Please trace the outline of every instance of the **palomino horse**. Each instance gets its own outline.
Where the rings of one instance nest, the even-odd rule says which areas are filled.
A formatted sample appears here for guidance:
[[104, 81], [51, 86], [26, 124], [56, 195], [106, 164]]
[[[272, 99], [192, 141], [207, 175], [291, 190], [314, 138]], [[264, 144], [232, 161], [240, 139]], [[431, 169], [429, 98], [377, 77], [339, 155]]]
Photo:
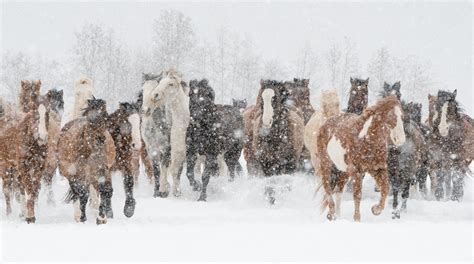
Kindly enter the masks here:
[[[143, 90], [142, 119], [141, 131], [146, 147], [147, 152], [152, 161], [155, 181], [154, 197], [167, 197], [169, 193], [168, 173], [172, 175], [173, 179], [173, 195], [178, 196], [181, 194], [180, 189], [180, 172], [186, 156], [186, 133], [188, 125], [190, 121], [189, 102], [189, 90], [185, 82], [181, 80], [181, 75], [173, 70], [171, 70], [159, 76], [144, 80]], [[197, 182], [189, 182], [192, 186], [196, 187]]]
[[341, 113], [340, 106], [339, 96], [336, 89], [332, 89], [330, 90], [323, 90], [321, 93], [321, 97], [320, 101], [321, 109], [315, 111], [311, 118], [305, 126], [304, 135], [304, 140], [305, 146], [309, 152], [311, 156], [311, 162], [314, 169], [315, 175], [318, 176], [317, 174], [319, 165], [319, 160], [317, 154], [317, 139], [319, 132], [320, 128], [328, 118]]
[[293, 173], [296, 169], [303, 149], [304, 120], [286, 103], [288, 96], [288, 88], [281, 82], [270, 80], [262, 80], [258, 98], [251, 126], [252, 144], [252, 156], [256, 159], [257, 171], [263, 172], [264, 176]]
[[14, 186], [18, 186], [18, 161], [20, 137], [19, 127], [25, 116], [23, 112], [19, 111], [16, 107], [0, 98], [0, 174], [3, 184], [3, 192], [5, 197], [6, 209], [6, 214], [8, 215], [12, 212], [11, 205], [11, 201], [13, 194]]
[[[333, 221], [340, 212], [340, 205], [343, 188], [350, 177], [353, 183], [353, 195], [355, 208], [354, 215], [354, 221], [360, 221], [360, 206], [362, 183], [362, 176], [367, 172], [372, 175], [381, 191], [380, 202], [372, 207], [373, 215], [379, 215], [385, 207], [385, 202], [389, 188], [387, 165], [387, 142], [389, 134], [392, 141], [399, 146], [405, 142], [405, 136], [402, 118], [403, 114], [400, 102], [395, 96], [389, 96], [378, 101], [374, 106], [366, 108], [361, 115], [346, 113], [331, 117], [321, 127], [317, 142], [320, 161], [320, 172], [325, 193], [321, 206], [321, 210], [329, 207], [327, 218]], [[333, 199], [334, 192], [336, 196], [336, 204]], [[336, 175], [332, 179], [332, 174]]]
[[107, 130], [108, 118], [105, 101], [93, 98], [87, 101], [87, 106], [83, 111], [83, 117], [70, 121], [62, 128], [58, 144], [59, 164], [59, 169], [61, 174], [68, 179], [70, 187], [65, 202], [73, 202], [75, 211], [74, 216], [75, 220], [79, 222], [84, 222], [87, 220], [86, 215], [86, 206], [89, 196], [89, 190], [92, 190], [100, 194], [100, 200], [99, 213], [95, 223], [99, 224], [103, 224], [107, 222], [107, 218], [112, 216], [111, 200], [113, 191], [111, 180], [111, 168], [115, 160], [115, 149], [113, 139]]
[[87, 107], [87, 100], [91, 99], [93, 95], [92, 96], [93, 92], [92, 80], [91, 80], [87, 78], [82, 78], [78, 80], [77, 80], [75, 84], [74, 91], [74, 98], [75, 98], [72, 112], [69, 121], [81, 117], [83, 109]]
[[[393, 195], [393, 208], [392, 219], [400, 218], [400, 210], [406, 211], [407, 201], [409, 197], [410, 186], [415, 182], [417, 176], [426, 179], [427, 172], [427, 149], [423, 134], [416, 122], [412, 119], [416, 114], [416, 104], [402, 102], [402, 108], [404, 113], [403, 120], [403, 125], [406, 137], [405, 143], [400, 146], [395, 146], [390, 140], [388, 146], [388, 170], [389, 178]], [[400, 100], [401, 95], [400, 88], [400, 81], [392, 85], [385, 83], [383, 89], [380, 94], [383, 98], [394, 94]], [[401, 193], [402, 203], [400, 209], [398, 201], [399, 192]]]
[[114, 171], [119, 171], [123, 174], [126, 199], [124, 209], [124, 214], [127, 218], [133, 216], [136, 202], [133, 196], [134, 181], [138, 177], [139, 171], [139, 152], [141, 149], [140, 122], [139, 109], [138, 105], [125, 102], [119, 104], [119, 108], [109, 116], [108, 121], [109, 123], [108, 130], [114, 141], [116, 153], [114, 165], [111, 170]]
[[22, 203], [26, 202], [25, 220], [29, 223], [34, 223], [36, 219], [35, 216], [34, 206], [39, 193], [42, 178], [46, 162], [46, 154], [48, 150], [48, 127], [49, 113], [44, 103], [40, 101], [40, 93], [41, 81], [21, 81], [20, 102], [21, 109], [26, 114], [25, 119], [19, 124], [19, 155], [18, 160], [19, 192]]
[[46, 157], [47, 158], [45, 167], [43, 175], [45, 186], [47, 193], [47, 200], [48, 204], [54, 204], [54, 194], [52, 188], [52, 181], [58, 165], [57, 145], [61, 128], [61, 123], [63, 111], [64, 109], [63, 92], [62, 90], [58, 91], [55, 89], [48, 91], [44, 97], [45, 105], [49, 113], [48, 141], [48, 151]]
[[435, 197], [439, 200], [443, 198], [445, 194], [449, 196], [452, 187], [451, 199], [460, 201], [463, 196], [463, 187], [464, 177], [474, 156], [474, 121], [468, 116], [463, 114], [456, 100], [456, 89], [453, 93], [439, 90], [434, 107], [434, 113], [431, 120], [433, 131], [430, 138], [430, 148], [431, 173], [435, 174], [437, 178]]
[[222, 155], [229, 171], [230, 177], [230, 181], [234, 179], [237, 165], [243, 146], [243, 121], [239, 109], [226, 105], [217, 105], [214, 103], [215, 95], [214, 91], [209, 85], [207, 79], [199, 81], [195, 80], [190, 81], [190, 105], [191, 121], [187, 131], [187, 176], [190, 182], [195, 182], [194, 175], [194, 171], [198, 155], [205, 156], [205, 167], [202, 176], [202, 185], [201, 194], [199, 198], [200, 201], [205, 201], [207, 197], [207, 187], [210, 177], [218, 173], [218, 156]]

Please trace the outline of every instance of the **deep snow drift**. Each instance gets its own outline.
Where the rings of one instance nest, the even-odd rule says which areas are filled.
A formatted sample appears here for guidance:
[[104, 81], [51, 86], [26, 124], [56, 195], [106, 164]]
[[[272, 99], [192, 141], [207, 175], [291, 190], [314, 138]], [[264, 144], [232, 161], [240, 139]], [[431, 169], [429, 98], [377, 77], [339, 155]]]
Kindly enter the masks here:
[[[182, 197], [152, 198], [153, 188], [142, 172], [135, 193], [137, 204], [135, 215], [128, 220], [122, 213], [125, 198], [121, 175], [116, 174], [113, 179], [114, 191], [113, 203], [114, 217], [105, 225], [97, 226], [93, 215], [88, 208], [88, 220], [84, 225], [73, 221], [73, 205], [61, 203], [68, 186], [66, 180], [56, 174], [54, 186], [56, 206], [47, 206], [45, 193], [41, 192], [36, 212], [37, 223], [28, 225], [18, 217], [19, 205], [14, 201], [13, 214], [6, 218], [3, 194], [0, 202], [2, 259], [9, 261], [54, 261], [140, 261], [144, 260], [191, 261], [246, 261], [348, 260], [409, 261], [429, 260], [446, 261], [472, 260], [473, 188], [471, 177], [466, 177], [465, 194], [463, 202], [442, 201], [426, 201], [414, 196], [408, 203], [408, 212], [399, 220], [391, 220], [391, 207], [388, 200], [384, 212], [379, 216], [372, 215], [370, 208], [380, 196], [373, 191], [374, 181], [369, 177], [365, 177], [361, 207], [361, 224], [352, 221], [353, 205], [351, 194], [343, 195], [342, 216], [334, 222], [327, 221], [324, 214], [319, 213], [320, 194], [314, 197], [314, 180], [312, 176], [302, 174], [265, 179], [243, 176], [237, 177], [235, 182], [228, 182], [226, 177], [211, 178], [208, 193], [208, 202], [196, 202], [199, 194], [190, 190], [186, 176], [182, 177]], [[270, 206], [263, 195], [266, 185], [273, 185], [276, 190], [276, 206]]]

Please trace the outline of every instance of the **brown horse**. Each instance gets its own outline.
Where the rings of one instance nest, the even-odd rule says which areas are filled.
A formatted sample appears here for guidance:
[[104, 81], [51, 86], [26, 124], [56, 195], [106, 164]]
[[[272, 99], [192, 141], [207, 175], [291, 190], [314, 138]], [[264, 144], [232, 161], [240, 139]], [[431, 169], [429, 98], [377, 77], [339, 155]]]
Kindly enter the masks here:
[[[379, 215], [385, 207], [385, 202], [389, 188], [387, 165], [387, 141], [389, 136], [396, 145], [402, 145], [405, 141], [405, 136], [402, 118], [403, 114], [401, 105], [396, 96], [390, 96], [379, 100], [374, 106], [365, 109], [361, 115], [356, 115], [348, 113], [335, 116], [328, 119], [321, 128], [317, 141], [320, 160], [320, 173], [325, 193], [321, 206], [322, 210], [329, 206], [328, 220], [334, 220], [340, 209], [340, 203], [343, 189], [348, 179], [352, 178], [353, 188], [353, 196], [355, 208], [354, 215], [354, 221], [360, 221], [360, 206], [362, 183], [362, 178], [365, 172], [371, 173], [381, 191], [380, 202], [372, 207], [373, 215]], [[336, 204], [333, 199], [334, 192], [336, 196]], [[336, 174], [333, 179], [330, 174]]]
[[315, 111], [312, 105], [311, 106], [310, 98], [309, 79], [302, 79], [294, 78], [293, 83], [289, 82], [287, 84], [289, 88], [289, 94], [288, 103], [292, 105], [301, 111], [304, 120], [304, 124], [306, 125]]
[[48, 129], [49, 113], [46, 108], [44, 102], [40, 102], [40, 93], [41, 81], [21, 81], [20, 102], [21, 109], [26, 115], [24, 120], [19, 126], [19, 151], [18, 162], [19, 192], [22, 203], [26, 202], [25, 213], [25, 220], [29, 223], [33, 223], [36, 221], [34, 208], [36, 200], [38, 196], [46, 161], [46, 154], [48, 150], [47, 139], [48, 141]]
[[124, 178], [124, 184], [126, 199], [124, 209], [124, 214], [127, 218], [133, 216], [136, 202], [133, 196], [133, 189], [135, 180], [138, 176], [139, 172], [139, 162], [140, 156], [139, 151], [141, 150], [142, 144], [140, 133], [140, 126], [139, 107], [137, 104], [125, 103], [119, 103], [119, 109], [117, 110], [109, 116], [109, 125], [108, 130], [114, 141], [116, 150], [115, 161], [111, 171], [120, 171]]
[[303, 149], [303, 143], [304, 121], [286, 102], [288, 98], [288, 88], [284, 83], [271, 80], [262, 80], [259, 94], [252, 123], [252, 155], [256, 160], [258, 170], [262, 172], [266, 176], [291, 173], [295, 171]]
[[0, 176], [3, 182], [3, 192], [5, 197], [6, 207], [6, 213], [8, 216], [11, 212], [11, 201], [13, 194], [14, 186], [18, 186], [18, 161], [20, 137], [19, 127], [25, 116], [26, 115], [13, 105], [0, 98]]
[[87, 102], [87, 106], [83, 112], [83, 117], [70, 121], [62, 128], [58, 144], [59, 162], [59, 169], [61, 174], [68, 179], [70, 188], [66, 197], [65, 202], [74, 202], [75, 214], [75, 220], [82, 222], [86, 221], [86, 206], [89, 196], [90, 186], [96, 192], [100, 193], [100, 199], [99, 214], [97, 218], [97, 224], [103, 224], [107, 222], [107, 218], [112, 216], [111, 200], [113, 191], [111, 181], [111, 168], [115, 160], [115, 149], [114, 142], [108, 131], [108, 116], [106, 108], [106, 102], [100, 99], [91, 98]]
[[360, 115], [367, 106], [368, 104], [368, 89], [369, 77], [365, 80], [356, 78], [354, 80], [351, 76], [350, 80], [351, 84], [349, 99], [347, 108], [346, 113], [352, 113]]
[[[432, 125], [432, 132], [429, 139], [431, 171], [436, 177], [436, 185], [435, 196], [438, 201], [445, 196], [451, 195], [451, 200], [461, 200], [463, 193], [464, 177], [474, 156], [474, 123], [472, 119], [463, 113], [456, 100], [457, 90], [453, 92], [443, 91], [439, 91], [434, 106], [430, 109], [434, 111], [429, 121]], [[452, 185], [452, 193], [450, 194]]]
[[253, 150], [253, 124], [254, 116], [256, 112], [256, 105], [252, 105], [243, 110], [242, 114], [244, 121], [244, 141], [243, 154], [246, 161], [246, 165], [248, 174], [253, 175], [257, 175], [257, 165]]
[[45, 101], [45, 106], [49, 113], [48, 141], [48, 151], [46, 155], [46, 162], [43, 177], [44, 182], [47, 193], [47, 200], [48, 204], [54, 205], [54, 194], [52, 190], [52, 180], [58, 166], [58, 162], [57, 145], [61, 128], [61, 123], [63, 111], [64, 109], [63, 92], [62, 90], [58, 91], [55, 89], [48, 91], [43, 97], [44, 103]]

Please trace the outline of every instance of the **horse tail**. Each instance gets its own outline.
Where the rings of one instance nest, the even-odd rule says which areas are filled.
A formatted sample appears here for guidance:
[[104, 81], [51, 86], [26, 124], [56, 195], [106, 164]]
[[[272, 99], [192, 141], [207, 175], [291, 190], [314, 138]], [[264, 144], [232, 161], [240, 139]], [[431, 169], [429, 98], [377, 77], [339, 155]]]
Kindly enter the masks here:
[[66, 194], [65, 193], [64, 201], [67, 205], [68, 204], [72, 202], [77, 200], [78, 198], [76, 194], [72, 191], [72, 188], [69, 188]]
[[323, 214], [326, 210], [328, 207], [329, 203], [328, 199], [328, 195], [326, 194], [325, 193], [321, 200], [320, 205], [320, 214]]

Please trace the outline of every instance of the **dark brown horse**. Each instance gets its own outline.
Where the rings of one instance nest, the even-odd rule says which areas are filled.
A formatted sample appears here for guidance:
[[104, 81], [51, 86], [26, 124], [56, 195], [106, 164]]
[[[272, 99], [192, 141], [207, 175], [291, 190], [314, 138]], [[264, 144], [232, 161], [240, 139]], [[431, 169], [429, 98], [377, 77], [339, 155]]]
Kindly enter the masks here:
[[367, 106], [368, 104], [368, 89], [369, 77], [365, 80], [356, 78], [354, 80], [351, 76], [350, 80], [351, 84], [349, 99], [347, 108], [346, 113], [352, 113], [360, 115]]
[[142, 142], [140, 134], [140, 124], [139, 107], [138, 105], [125, 102], [119, 104], [119, 109], [110, 115], [108, 121], [109, 123], [108, 130], [114, 141], [116, 152], [114, 165], [111, 170], [114, 171], [119, 171], [123, 174], [126, 199], [124, 209], [124, 214], [127, 218], [133, 216], [136, 202], [133, 196], [133, 189], [135, 180], [138, 176], [139, 172], [139, 161], [140, 157], [139, 152], [142, 146]]
[[302, 79], [294, 78], [293, 83], [289, 82], [286, 83], [289, 91], [288, 104], [292, 105], [301, 111], [304, 121], [305, 126], [315, 111], [312, 105], [311, 106], [310, 98], [309, 79]]
[[25, 220], [29, 223], [34, 223], [36, 219], [35, 216], [35, 203], [37, 199], [41, 185], [41, 180], [44, 172], [46, 161], [46, 154], [48, 150], [48, 129], [49, 113], [45, 107], [45, 103], [40, 101], [40, 93], [41, 81], [21, 81], [20, 102], [21, 109], [26, 115], [24, 120], [19, 126], [19, 155], [18, 160], [19, 192], [22, 203], [26, 202]]
[[100, 200], [99, 213], [96, 221], [99, 225], [107, 222], [107, 218], [112, 216], [111, 200], [113, 191], [111, 180], [111, 168], [115, 161], [115, 149], [114, 142], [108, 131], [108, 114], [106, 108], [106, 102], [100, 99], [91, 98], [87, 102], [87, 106], [83, 112], [83, 117], [78, 118], [69, 122], [62, 128], [58, 144], [59, 162], [59, 170], [62, 175], [68, 179], [70, 187], [65, 202], [73, 202], [75, 211], [74, 217], [77, 222], [83, 222], [87, 221], [85, 208], [89, 198], [90, 189], [100, 194]]
[[[431, 115], [432, 131], [430, 139], [430, 149], [431, 173], [435, 174], [437, 178], [435, 196], [437, 200], [450, 195], [452, 200], [461, 200], [463, 193], [464, 177], [474, 156], [474, 123], [472, 119], [463, 113], [456, 100], [457, 90], [453, 92], [443, 91], [439, 91], [433, 109], [434, 113]], [[451, 183], [452, 185], [452, 194], [451, 191]]]
[[[379, 100], [374, 106], [365, 109], [361, 115], [347, 113], [331, 117], [321, 127], [317, 142], [318, 146], [318, 154], [320, 158], [320, 173], [325, 193], [321, 208], [325, 209], [329, 205], [328, 220], [334, 220], [339, 211], [343, 188], [350, 177], [353, 183], [353, 195], [355, 208], [354, 215], [354, 221], [360, 221], [360, 206], [362, 183], [362, 177], [366, 172], [372, 175], [381, 191], [380, 202], [372, 207], [373, 215], [379, 215], [385, 207], [385, 202], [389, 188], [387, 165], [387, 141], [389, 136], [396, 145], [402, 145], [405, 141], [402, 118], [403, 114], [400, 102], [394, 95]], [[336, 204], [333, 199], [334, 192], [336, 196]]]

